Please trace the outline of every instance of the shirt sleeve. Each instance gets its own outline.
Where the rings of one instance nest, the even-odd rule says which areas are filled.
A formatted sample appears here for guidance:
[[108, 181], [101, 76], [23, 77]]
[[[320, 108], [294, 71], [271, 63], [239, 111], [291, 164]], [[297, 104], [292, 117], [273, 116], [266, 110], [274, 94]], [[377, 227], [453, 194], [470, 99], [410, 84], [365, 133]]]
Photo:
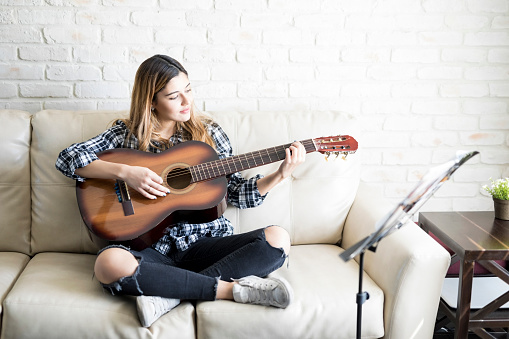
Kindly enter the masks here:
[[[227, 201], [231, 204], [241, 209], [251, 208], [261, 205], [267, 195], [262, 196], [258, 190], [257, 181], [264, 176], [259, 174], [246, 180], [239, 172], [231, 174], [228, 178], [227, 194]], [[233, 151], [228, 137], [222, 128], [215, 123], [209, 126], [209, 132], [216, 144], [216, 149], [220, 159], [233, 156]]]
[[86, 166], [92, 162], [98, 159], [96, 153], [110, 149], [122, 147], [123, 141], [125, 140], [126, 128], [125, 124], [122, 122], [117, 122], [117, 125], [113, 126], [104, 132], [84, 142], [72, 144], [72, 145], [60, 152], [55, 165], [58, 170], [68, 177], [82, 182], [86, 179], [76, 174], [75, 175], [75, 170]]

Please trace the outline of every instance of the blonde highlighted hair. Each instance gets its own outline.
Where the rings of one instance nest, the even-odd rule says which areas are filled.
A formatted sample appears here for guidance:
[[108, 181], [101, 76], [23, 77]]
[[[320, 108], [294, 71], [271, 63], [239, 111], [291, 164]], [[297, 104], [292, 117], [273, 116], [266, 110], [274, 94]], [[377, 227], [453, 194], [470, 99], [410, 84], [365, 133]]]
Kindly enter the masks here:
[[[163, 55], [155, 55], [144, 61], [138, 68], [133, 86], [129, 119], [124, 120], [131, 133], [138, 139], [139, 145], [139, 150], [147, 151], [150, 146], [161, 148], [155, 145], [154, 140], [169, 148], [169, 141], [156, 132], [161, 128], [155, 112], [151, 111], [152, 102], [156, 100], [157, 93], [163, 89], [170, 80], [182, 73], [189, 75], [180, 63], [171, 57]], [[215, 148], [215, 144], [212, 138], [207, 132], [206, 125], [212, 123], [211, 120], [198, 111], [193, 102], [191, 106], [190, 119], [185, 122], [177, 122], [176, 127], [178, 131], [182, 131], [182, 137], [188, 140], [195, 140], [204, 142]]]

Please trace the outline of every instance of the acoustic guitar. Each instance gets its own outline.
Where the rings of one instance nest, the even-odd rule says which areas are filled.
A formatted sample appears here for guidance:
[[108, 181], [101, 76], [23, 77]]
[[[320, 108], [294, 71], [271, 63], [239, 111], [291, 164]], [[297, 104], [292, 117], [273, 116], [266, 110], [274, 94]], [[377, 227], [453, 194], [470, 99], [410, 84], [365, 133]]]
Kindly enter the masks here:
[[[78, 182], [76, 190], [79, 209], [85, 224], [92, 233], [108, 241], [122, 243], [134, 249], [140, 250], [150, 246], [165, 234], [165, 230], [171, 225], [181, 221], [193, 223], [202, 223], [214, 220], [223, 214], [226, 208], [227, 175], [285, 159], [285, 151], [291, 144], [282, 145], [226, 158], [220, 159], [214, 149], [205, 143], [197, 141], [188, 141], [176, 145], [160, 153], [145, 152], [131, 149], [111, 149], [97, 154], [100, 160], [136, 166], [148, 167], [163, 178], [163, 185], [170, 189], [170, 195], [153, 200], [147, 199], [135, 190], [130, 188], [123, 180], [89, 179], [83, 182]], [[356, 151], [359, 143], [352, 137], [347, 135], [309, 139], [301, 141], [307, 153], [317, 151], [328, 156], [332, 154], [345, 156]]]

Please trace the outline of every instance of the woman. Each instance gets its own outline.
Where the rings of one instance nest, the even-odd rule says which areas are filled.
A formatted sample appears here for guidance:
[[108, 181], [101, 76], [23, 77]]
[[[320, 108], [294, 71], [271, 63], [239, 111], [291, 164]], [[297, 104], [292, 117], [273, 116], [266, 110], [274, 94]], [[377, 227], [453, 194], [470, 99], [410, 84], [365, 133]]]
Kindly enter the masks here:
[[[289, 233], [277, 226], [271, 226], [242, 234], [233, 235], [233, 226], [223, 215], [212, 222], [200, 224], [179, 223], [169, 227], [168, 232], [151, 247], [139, 252], [117, 245], [108, 246], [100, 251], [95, 262], [94, 273], [101, 284], [113, 294], [137, 296], [138, 315], [143, 326], [148, 327], [161, 316], [179, 304], [181, 299], [192, 300], [206, 300], [227, 299], [241, 302], [286, 308], [291, 301], [293, 291], [284, 279], [262, 278], [282, 266], [290, 250]], [[199, 114], [193, 104], [193, 96], [187, 72], [179, 62], [167, 56], [155, 55], [142, 63], [137, 71], [133, 88], [129, 119], [116, 121], [113, 126], [101, 134], [87, 141], [72, 145], [60, 153], [55, 167], [64, 174], [81, 182], [87, 178], [120, 179], [148, 199], [163, 199], [169, 192], [160, 176], [148, 168], [107, 162], [97, 158], [96, 153], [108, 149], [125, 147], [157, 153], [185, 140], [197, 140], [205, 142], [215, 148], [220, 158], [232, 156], [232, 150], [228, 137], [219, 125]], [[239, 208], [248, 208], [260, 205], [270, 190], [290, 174], [305, 158], [305, 148], [296, 141], [286, 151], [286, 157], [277, 171], [264, 177], [259, 175], [246, 180], [238, 172], [228, 177], [228, 202]]]

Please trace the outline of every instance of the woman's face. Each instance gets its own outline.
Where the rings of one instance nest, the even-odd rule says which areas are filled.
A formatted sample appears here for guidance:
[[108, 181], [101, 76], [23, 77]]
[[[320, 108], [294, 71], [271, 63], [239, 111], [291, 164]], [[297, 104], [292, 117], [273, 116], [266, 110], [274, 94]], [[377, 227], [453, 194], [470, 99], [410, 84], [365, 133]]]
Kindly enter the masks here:
[[180, 72], [179, 75], [171, 79], [163, 89], [157, 93], [156, 98], [152, 103], [152, 105], [155, 109], [156, 115], [161, 122], [170, 120], [173, 121], [184, 122], [190, 119], [191, 109], [193, 102], [193, 97], [190, 83], [188, 78], [185, 73]]

